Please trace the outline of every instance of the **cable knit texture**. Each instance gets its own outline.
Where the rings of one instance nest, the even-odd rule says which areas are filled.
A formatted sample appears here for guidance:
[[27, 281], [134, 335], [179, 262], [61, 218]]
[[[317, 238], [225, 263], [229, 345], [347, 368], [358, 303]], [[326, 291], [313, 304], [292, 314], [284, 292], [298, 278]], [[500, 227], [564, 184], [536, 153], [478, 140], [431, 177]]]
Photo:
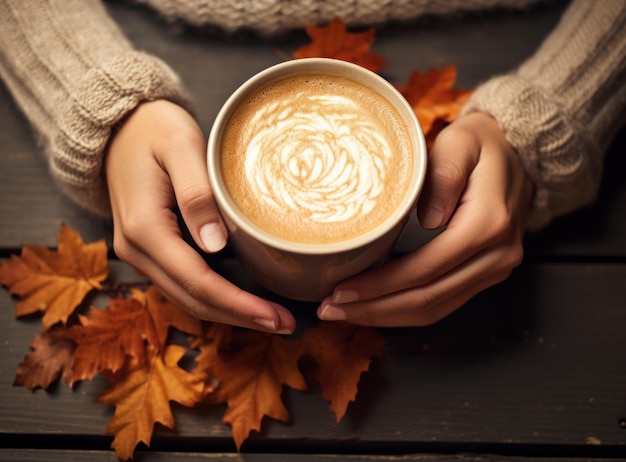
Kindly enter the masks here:
[[578, 0], [572, 4], [553, 33], [546, 39], [537, 53], [509, 75], [495, 77], [479, 87], [465, 108], [464, 112], [480, 111], [489, 113], [498, 121], [511, 145], [518, 151], [527, 172], [535, 185], [535, 197], [528, 227], [532, 230], [543, 226], [556, 216], [564, 214], [593, 201], [597, 193], [602, 171], [603, 156], [615, 134], [626, 121], [626, 2], [619, 0], [597, 2]]
[[309, 24], [327, 23], [337, 16], [350, 25], [375, 25], [391, 20], [405, 20], [427, 15], [443, 15], [499, 7], [524, 8], [538, 0], [352, 0], [237, 0], [139, 0], [143, 3], [150, 5], [171, 20], [182, 20], [195, 26], [214, 25], [228, 31], [243, 29], [251, 29], [267, 35], [272, 35], [296, 28], [302, 28]]
[[[102, 156], [113, 127], [142, 101], [164, 98], [188, 107], [188, 99], [178, 78], [167, 65], [158, 59], [134, 50], [97, 0], [1, 0], [0, 5], [0, 74], [16, 100], [42, 139], [53, 175], [70, 197], [93, 212], [107, 214], [110, 210], [102, 166]], [[495, 77], [479, 87], [463, 112], [481, 111], [489, 113], [499, 122], [508, 140], [517, 151], [537, 189], [529, 227], [538, 229], [554, 217], [588, 203], [595, 197], [601, 176], [603, 157], [609, 143], [626, 118], [626, 0], [574, 0], [557, 27], [533, 56], [510, 74]], [[342, 2], [324, 0], [138, 0], [149, 5], [171, 20], [182, 20], [195, 25], [211, 25], [225, 30], [252, 29], [264, 34], [274, 34], [313, 23], [325, 23], [338, 16], [351, 25], [377, 24], [390, 20], [404, 20], [426, 15], [442, 15], [499, 7], [522, 8], [539, 0], [348, 0]]]
[[44, 151], [48, 156], [51, 172], [64, 191], [79, 204], [97, 214], [110, 215], [110, 207], [105, 179], [102, 170], [102, 156], [113, 127], [142, 101], [163, 98], [188, 107], [188, 99], [177, 76], [166, 64], [154, 57], [134, 50], [97, 0], [58, 0], [40, 1], [2, 0], [0, 6], [0, 74], [17, 102], [40, 135]]

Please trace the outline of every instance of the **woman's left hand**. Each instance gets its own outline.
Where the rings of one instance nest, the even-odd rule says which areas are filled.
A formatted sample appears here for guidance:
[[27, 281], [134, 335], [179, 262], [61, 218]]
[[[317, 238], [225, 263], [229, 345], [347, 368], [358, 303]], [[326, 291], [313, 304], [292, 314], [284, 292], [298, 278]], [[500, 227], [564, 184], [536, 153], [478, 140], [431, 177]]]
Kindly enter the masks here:
[[479, 292], [506, 279], [523, 258], [522, 242], [533, 189], [517, 155], [505, 139], [496, 121], [485, 114], [474, 113], [459, 119], [444, 129], [437, 138], [429, 155], [429, 165], [425, 184], [418, 206], [418, 217], [423, 228], [433, 229], [448, 224], [444, 231], [417, 251], [339, 283], [332, 294], [321, 303], [317, 315], [323, 320], [344, 320], [357, 324], [375, 326], [423, 326], [437, 322], [457, 309]]

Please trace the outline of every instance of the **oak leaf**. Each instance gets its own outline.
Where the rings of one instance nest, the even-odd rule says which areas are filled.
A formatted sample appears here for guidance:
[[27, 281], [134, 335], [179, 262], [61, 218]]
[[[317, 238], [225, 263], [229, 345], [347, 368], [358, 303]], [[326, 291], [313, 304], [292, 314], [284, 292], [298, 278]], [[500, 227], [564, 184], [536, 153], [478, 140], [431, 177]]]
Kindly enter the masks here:
[[73, 382], [71, 367], [74, 359], [75, 343], [64, 336], [66, 328], [57, 325], [37, 335], [30, 344], [33, 351], [25, 356], [23, 361], [19, 364], [13, 386], [24, 386], [32, 390], [38, 387], [46, 389], [61, 376], [71, 386]]
[[457, 117], [465, 103], [474, 91], [453, 88], [457, 75], [457, 66], [447, 66], [439, 69], [431, 68], [424, 74], [414, 70], [410, 76], [406, 86], [398, 88], [414, 110], [421, 124], [424, 134], [428, 136], [432, 132], [439, 131], [442, 127], [441, 121], [447, 123], [451, 122]]
[[16, 317], [20, 317], [44, 310], [42, 321], [44, 330], [58, 322], [66, 323], [68, 318], [82, 302], [87, 294], [93, 290], [101, 288], [101, 282], [107, 278], [109, 272], [106, 242], [102, 240], [89, 244], [85, 244], [79, 234], [63, 223], [60, 230], [58, 250], [51, 250], [41, 246], [23, 246], [20, 256], [12, 255], [10, 260], [0, 264], [0, 284], [7, 286], [11, 294], [18, 295], [20, 299], [16, 307]]
[[238, 451], [252, 430], [260, 431], [262, 419], [266, 416], [286, 423], [289, 419], [289, 414], [281, 398], [284, 386], [303, 391], [308, 389], [297, 365], [301, 355], [299, 342], [287, 339], [282, 336], [254, 331], [243, 331], [235, 330], [229, 335], [225, 335], [226, 343], [209, 342], [199, 347], [200, 353], [196, 359], [200, 367], [217, 379], [218, 383], [213, 397], [216, 402], [227, 402], [227, 408], [222, 421], [231, 425], [233, 437]]
[[109, 376], [111, 384], [95, 401], [115, 406], [115, 412], [104, 432], [114, 434], [113, 447], [118, 458], [125, 460], [132, 458], [136, 446], [141, 442], [149, 446], [155, 424], [159, 423], [172, 430], [176, 424], [170, 406], [170, 400], [191, 408], [203, 399], [204, 384], [202, 379], [186, 371], [177, 365], [187, 350], [184, 346], [168, 345], [161, 355], [151, 348], [149, 361], [143, 364], [139, 363], [136, 358], [130, 357], [124, 368], [117, 373]]
[[375, 28], [370, 28], [362, 32], [347, 32], [345, 23], [337, 17], [326, 26], [308, 25], [306, 31], [312, 42], [296, 50], [292, 55], [296, 58], [309, 58], [314, 57], [333, 58], [357, 64], [374, 72], [378, 72], [386, 66], [387, 62], [382, 56], [369, 50], [375, 39]]
[[382, 335], [374, 328], [353, 325], [343, 322], [322, 322], [317, 326], [306, 330], [303, 336], [303, 346], [304, 354], [311, 357], [317, 365], [315, 376], [322, 389], [322, 396], [330, 402], [330, 409], [335, 414], [336, 422], [340, 421], [345, 414], [349, 403], [355, 400], [358, 390], [358, 386], [362, 373], [369, 369], [372, 357], [379, 357], [383, 355], [385, 341]]

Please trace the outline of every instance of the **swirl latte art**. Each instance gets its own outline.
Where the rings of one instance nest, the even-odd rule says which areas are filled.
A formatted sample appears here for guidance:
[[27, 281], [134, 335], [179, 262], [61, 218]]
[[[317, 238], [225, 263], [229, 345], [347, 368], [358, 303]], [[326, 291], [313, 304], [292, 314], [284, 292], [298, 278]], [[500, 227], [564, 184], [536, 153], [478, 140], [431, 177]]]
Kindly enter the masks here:
[[390, 146], [377, 132], [377, 127], [369, 119], [355, 117], [355, 103], [347, 97], [339, 96], [298, 94], [291, 98], [277, 101], [259, 110], [252, 120], [256, 128], [249, 141], [245, 156], [246, 179], [261, 195], [260, 199], [288, 213], [308, 213], [310, 220], [322, 222], [337, 222], [346, 221], [372, 210], [382, 190], [382, 184], [385, 178], [385, 162], [391, 155]]
[[344, 78], [321, 75], [304, 75], [287, 78], [259, 89], [236, 109], [224, 134], [222, 149], [222, 170], [227, 187], [237, 206], [258, 226], [270, 233], [288, 240], [307, 243], [335, 242], [362, 234], [383, 221], [396, 207], [408, 185], [412, 164], [412, 159], [406, 127], [393, 107], [380, 95], [356, 82]]

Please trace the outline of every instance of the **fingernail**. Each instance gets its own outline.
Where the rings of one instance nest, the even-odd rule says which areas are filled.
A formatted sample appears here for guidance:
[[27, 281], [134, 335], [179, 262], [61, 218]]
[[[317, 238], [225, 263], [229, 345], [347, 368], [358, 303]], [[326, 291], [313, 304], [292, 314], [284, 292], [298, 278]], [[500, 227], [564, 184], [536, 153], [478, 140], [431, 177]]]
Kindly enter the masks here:
[[346, 313], [343, 309], [330, 305], [326, 304], [322, 309], [319, 315], [320, 320], [332, 321], [345, 320], [346, 318]]
[[276, 331], [276, 325], [274, 321], [269, 319], [257, 318], [253, 321], [265, 329], [268, 330], [272, 331]]
[[208, 223], [201, 227], [200, 232], [200, 237], [205, 247], [208, 252], [216, 252], [223, 249], [226, 244], [227, 238], [222, 229], [217, 223]]
[[276, 334], [287, 335], [291, 335], [293, 332], [287, 329], [283, 329], [278, 331], [277, 330]]
[[444, 210], [438, 207], [430, 206], [426, 210], [426, 211], [421, 221], [420, 222], [423, 227], [427, 229], [435, 229], [440, 227], [443, 223], [444, 214]]
[[339, 303], [337, 304], [353, 302], [359, 300], [359, 295], [357, 291], [350, 289], [342, 289], [334, 292], [332, 299], [334, 303]]

